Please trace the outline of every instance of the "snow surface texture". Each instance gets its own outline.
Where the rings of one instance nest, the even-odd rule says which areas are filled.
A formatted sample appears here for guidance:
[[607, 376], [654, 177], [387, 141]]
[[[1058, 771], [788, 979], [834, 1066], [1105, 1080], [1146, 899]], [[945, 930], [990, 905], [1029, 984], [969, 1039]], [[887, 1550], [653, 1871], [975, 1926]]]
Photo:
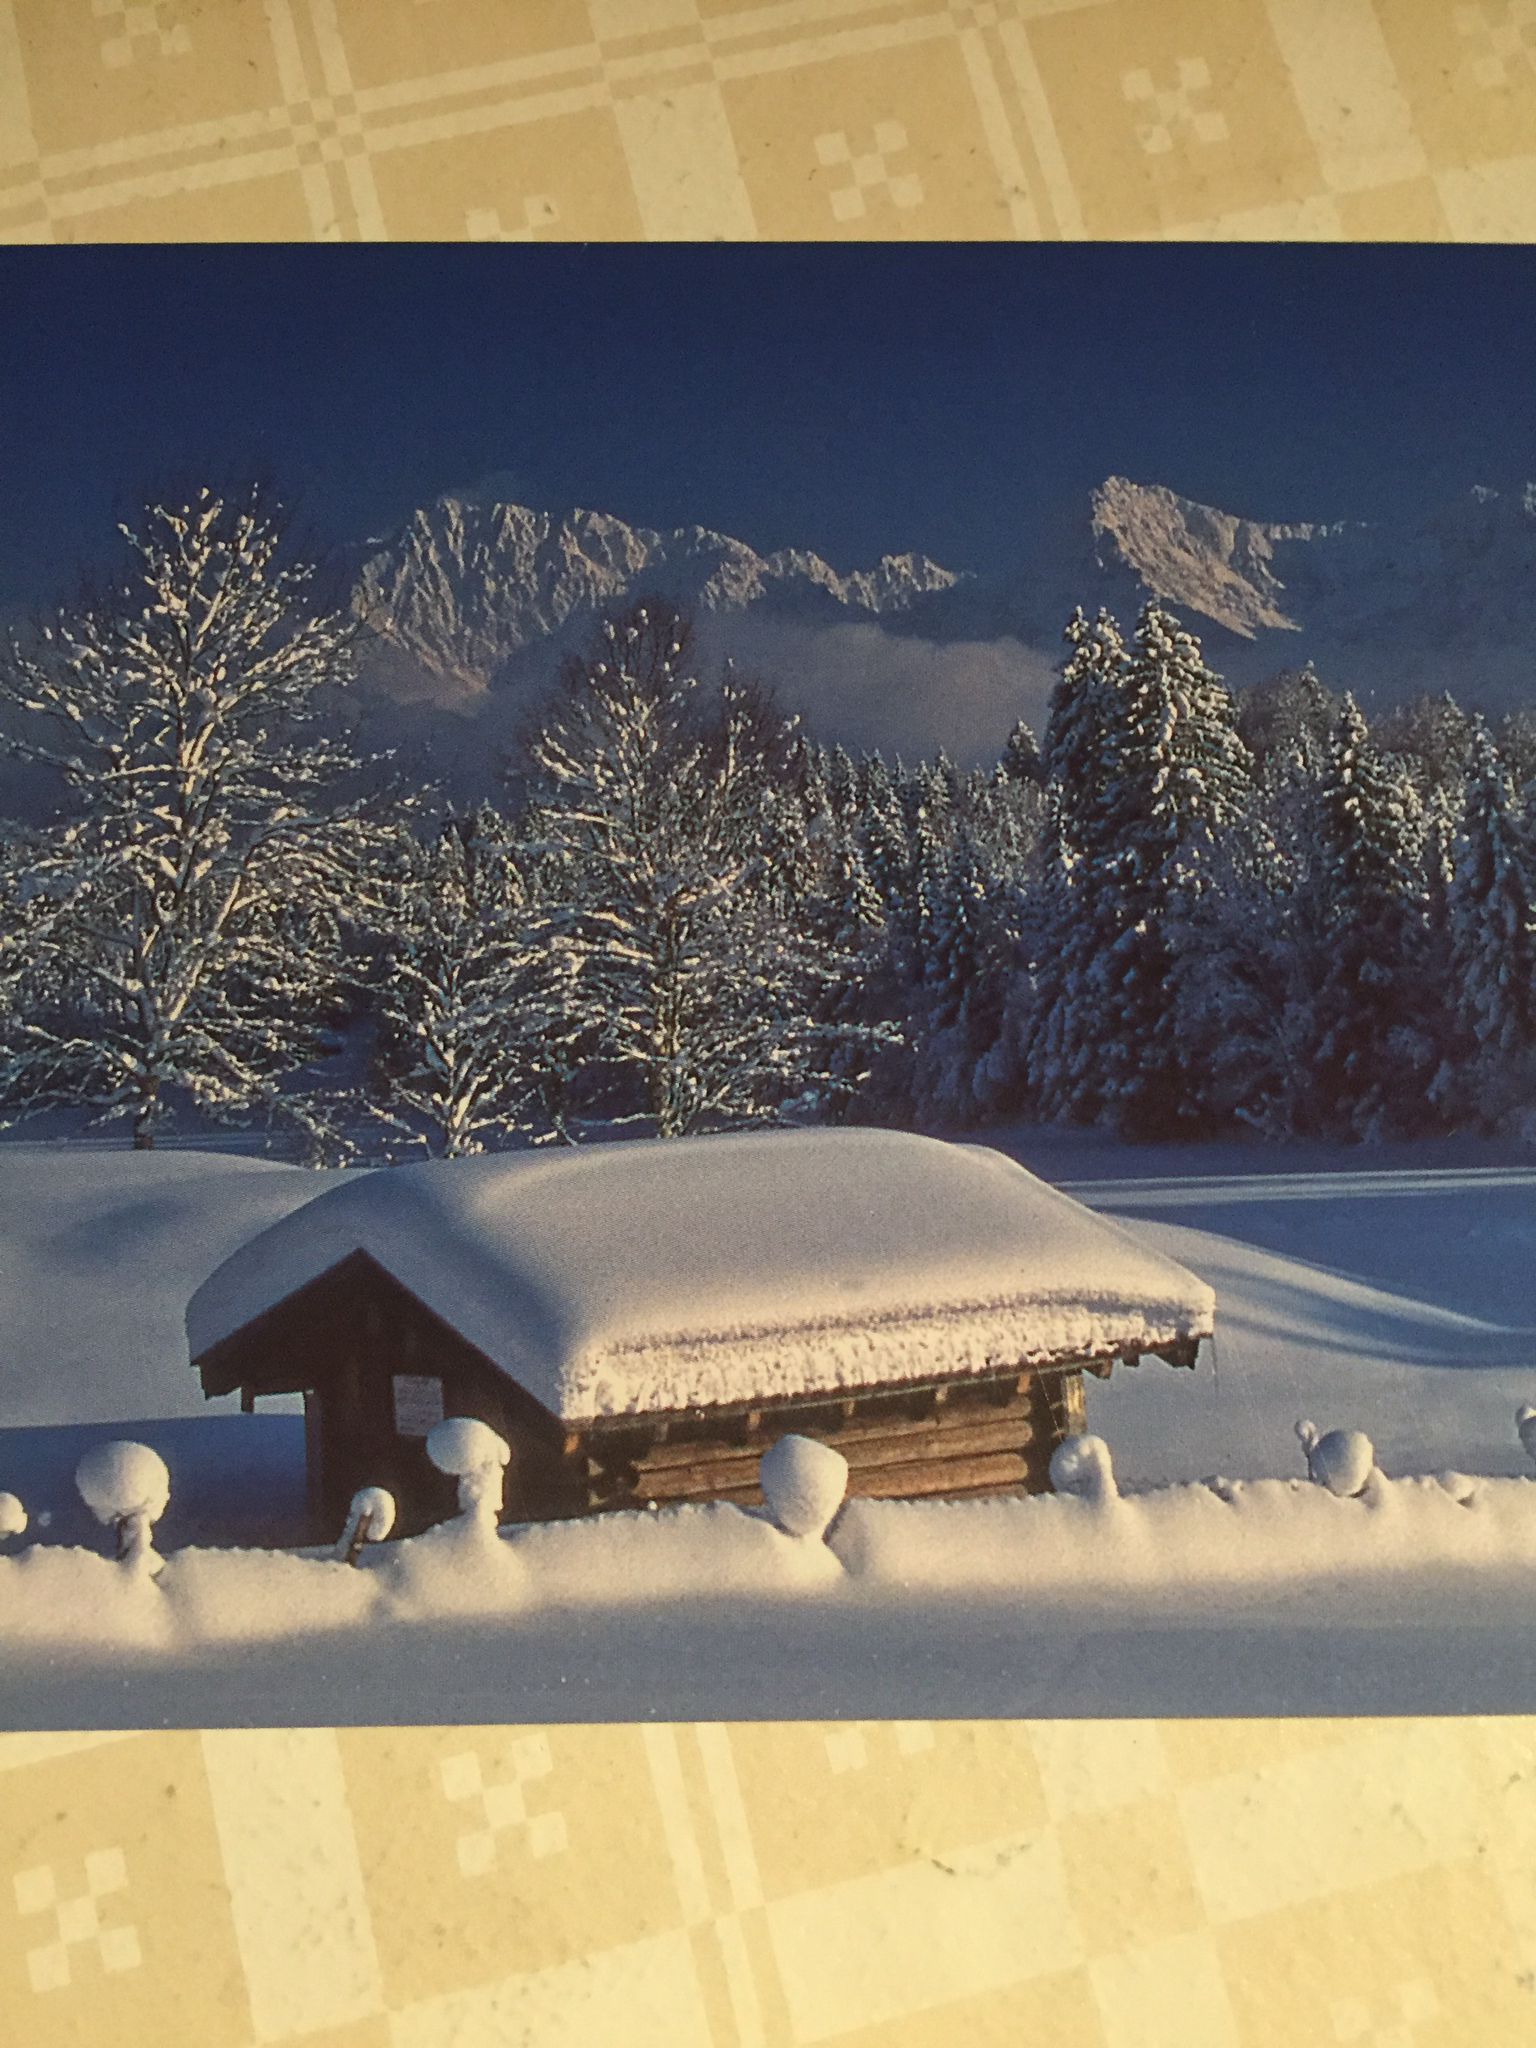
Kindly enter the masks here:
[[1148, 1349], [1211, 1331], [1216, 1302], [1208, 1285], [994, 1152], [886, 1130], [817, 1130], [611, 1146], [383, 1168], [325, 1194], [233, 1255], [193, 1296], [186, 1321], [195, 1357], [360, 1248], [559, 1416], [574, 1418], [681, 1408], [986, 1370], [1003, 1364]]
[[187, 1296], [221, 1259], [261, 1228], [309, 1200], [338, 1177], [234, 1154], [174, 1149], [137, 1154], [80, 1140], [59, 1146], [12, 1141], [0, 1149], [0, 1429], [78, 1422], [122, 1423], [207, 1413], [195, 1375], [187, 1373], [183, 1316]]
[[[1297, 1171], [1291, 1149], [1191, 1147], [1168, 1174], [1118, 1148], [1105, 1149], [1106, 1167], [1142, 1166], [1144, 1177], [1072, 1181], [1079, 1197], [1116, 1212], [1127, 1225], [1214, 1284], [1220, 1304], [1218, 1335], [1193, 1375], [1122, 1371], [1086, 1386], [1088, 1425], [1114, 1444], [1121, 1483], [1130, 1490], [1222, 1472], [1253, 1479], [1274, 1471], [1298, 1417], [1336, 1415], [1341, 1407], [1374, 1442], [1379, 1462], [1389, 1472], [1459, 1468], [1514, 1476], [1532, 1470], [1511, 1421], [1536, 1372], [1536, 1178], [1530, 1165], [1457, 1166], [1473, 1148], [1382, 1148], [1350, 1153], [1320, 1147], [1317, 1170]], [[1019, 1147], [1038, 1170], [1055, 1173], [1050, 1149], [1021, 1138]]]
[[[153, 1711], [194, 1722], [207, 1710], [209, 1679], [238, 1683], [248, 1654], [290, 1677], [245, 1704], [276, 1717], [377, 1718], [381, 1682], [392, 1717], [476, 1718], [494, 1688], [507, 1714], [823, 1710], [829, 1665], [842, 1703], [888, 1714], [923, 1706], [999, 1712], [999, 1680], [1013, 1683], [1015, 1706], [1039, 1704], [1028, 1674], [1066, 1631], [1087, 1645], [1131, 1645], [1112, 1684], [1102, 1668], [1075, 1702], [1047, 1693], [1054, 1711], [1212, 1711], [1204, 1686], [1214, 1651], [1222, 1663], [1222, 1711], [1273, 1711], [1271, 1643], [1297, 1628], [1333, 1632], [1332, 1687], [1299, 1699], [1337, 1703], [1352, 1660], [1377, 1710], [1415, 1710], [1424, 1688], [1396, 1694], [1401, 1647], [1432, 1668], [1469, 1622], [1513, 1646], [1526, 1640], [1536, 1545], [1536, 1481], [1373, 1475], [1357, 1499], [1301, 1479], [1169, 1488], [1134, 1499], [1053, 1495], [958, 1503], [850, 1501], [826, 1543], [784, 1534], [765, 1514], [718, 1503], [514, 1529], [490, 1543], [462, 1517], [346, 1565], [314, 1553], [185, 1550], [170, 1556], [153, 1584], [79, 1548], [36, 1546], [0, 1561], [0, 1637], [8, 1646], [0, 1718], [15, 1726], [48, 1712], [50, 1678], [72, 1683], [83, 1713]], [[1523, 1652], [1515, 1666], [1478, 1677], [1476, 1705], [1526, 1710], [1536, 1701], [1536, 1679]], [[601, 1693], [549, 1699], [572, 1650], [590, 1663], [608, 1661]], [[892, 1625], [904, 1634], [907, 1653], [871, 1670], [866, 1659]], [[675, 1664], [659, 1702], [650, 1691], [663, 1650]], [[931, 1692], [934, 1631], [944, 1635], [945, 1674]]]

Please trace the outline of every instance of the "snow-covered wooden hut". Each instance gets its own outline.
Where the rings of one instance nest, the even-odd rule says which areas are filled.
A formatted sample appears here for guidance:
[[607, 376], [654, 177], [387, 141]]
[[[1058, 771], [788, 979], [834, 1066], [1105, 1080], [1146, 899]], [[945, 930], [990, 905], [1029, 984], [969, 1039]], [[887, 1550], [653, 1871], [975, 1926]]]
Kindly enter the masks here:
[[187, 1313], [190, 1350], [207, 1396], [304, 1394], [312, 1503], [327, 1528], [338, 1527], [353, 1489], [374, 1482], [397, 1493], [406, 1530], [452, 1510], [452, 1488], [427, 1463], [423, 1440], [438, 1418], [459, 1413], [486, 1421], [513, 1445], [505, 1511], [519, 1521], [686, 1500], [756, 1501], [760, 1453], [789, 1431], [824, 1438], [847, 1457], [853, 1494], [961, 1496], [1046, 1488], [1051, 1450], [1082, 1423], [1082, 1376], [1151, 1354], [1187, 1366], [1212, 1328], [1213, 1294], [1199, 1279], [992, 1150], [890, 1131], [829, 1130], [735, 1135], [502, 1155], [384, 1168], [348, 1178], [265, 1230], [230, 1257], [195, 1294]]

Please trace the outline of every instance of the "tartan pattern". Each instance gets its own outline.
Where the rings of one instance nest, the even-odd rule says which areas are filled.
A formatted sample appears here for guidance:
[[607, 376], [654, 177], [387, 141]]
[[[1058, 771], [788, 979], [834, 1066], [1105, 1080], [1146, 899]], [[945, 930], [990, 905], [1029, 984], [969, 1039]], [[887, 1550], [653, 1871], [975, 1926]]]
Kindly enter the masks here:
[[1536, 0], [664, 0], [0, 0], [0, 240], [55, 240], [1195, 237], [1521, 239], [1536, 193]]
[[647, 2048], [937, 2048], [1047, 2041], [1073, 2048], [1502, 2048], [1530, 2040], [1536, 1989], [1536, 1722], [1469, 1721], [1176, 1723], [837, 1723], [298, 1730], [0, 1737], [0, 2039], [30, 2048], [244, 2048], [291, 2043], [314, 2048], [570, 2048], [620, 2039]]

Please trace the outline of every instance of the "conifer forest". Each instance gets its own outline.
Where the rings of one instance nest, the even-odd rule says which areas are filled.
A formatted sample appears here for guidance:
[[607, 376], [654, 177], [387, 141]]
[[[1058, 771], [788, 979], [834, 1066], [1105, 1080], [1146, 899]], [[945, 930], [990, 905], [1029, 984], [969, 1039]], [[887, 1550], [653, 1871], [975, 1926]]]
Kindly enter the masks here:
[[1169, 608], [1072, 613], [1043, 732], [1021, 722], [988, 768], [831, 748], [776, 706], [774, 682], [699, 657], [691, 620], [659, 595], [614, 612], [554, 669], [501, 766], [499, 800], [463, 807], [359, 743], [348, 710], [365, 628], [319, 599], [320, 581], [260, 499], [206, 493], [153, 506], [126, 532], [129, 572], [15, 639], [0, 662], [0, 740], [45, 795], [0, 847], [0, 1097], [10, 1123], [57, 1110], [122, 1124], [141, 1148], [179, 1123], [261, 1126], [317, 1163], [785, 1122], [862, 1121], [959, 1132], [1005, 1118], [1099, 1126], [1123, 1138], [1391, 1139], [1461, 1131], [1527, 1136], [1536, 1102], [1536, 717], [1517, 711], [1490, 725], [1448, 691], [1369, 717], [1344, 676], [1292, 669], [1232, 692]]

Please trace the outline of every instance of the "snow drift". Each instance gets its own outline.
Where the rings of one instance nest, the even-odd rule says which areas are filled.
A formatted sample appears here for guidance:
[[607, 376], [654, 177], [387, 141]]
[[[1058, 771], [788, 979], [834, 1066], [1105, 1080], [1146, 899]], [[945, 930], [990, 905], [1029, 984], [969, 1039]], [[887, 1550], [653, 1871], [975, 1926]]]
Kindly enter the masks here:
[[[1524, 1655], [1536, 1545], [1536, 1481], [1456, 1476], [1387, 1478], [1375, 1472], [1358, 1498], [1300, 1479], [1177, 1486], [1130, 1498], [1043, 1496], [956, 1503], [852, 1500], [823, 1540], [784, 1534], [764, 1512], [714, 1503], [489, 1532], [469, 1516], [361, 1554], [356, 1569], [321, 1552], [180, 1550], [153, 1579], [81, 1548], [37, 1546], [0, 1559], [0, 1720], [47, 1725], [49, 1687], [66, 1686], [80, 1726], [97, 1717], [201, 1719], [235, 1687], [257, 1718], [475, 1719], [494, 1701], [501, 1715], [620, 1716], [664, 1710], [651, 1688], [666, 1671], [665, 1711], [687, 1714], [845, 1711], [997, 1712], [1041, 1703], [1028, 1689], [1043, 1659], [1076, 1645], [1048, 1702], [1053, 1712], [1200, 1711], [1208, 1672], [1221, 1671], [1221, 1711], [1316, 1710], [1358, 1685], [1361, 1709], [1414, 1711], [1415, 1689], [1401, 1690], [1404, 1665], [1434, 1676], [1471, 1626], [1503, 1653], [1479, 1678], [1507, 1690], [1511, 1655], [1524, 1687], [1462, 1703], [1528, 1709], [1536, 1695]], [[1294, 1700], [1275, 1693], [1275, 1656], [1298, 1626], [1315, 1654], [1319, 1631], [1332, 1647]], [[589, 1665], [588, 1684], [572, 1695], [559, 1689], [573, 1653]]]

